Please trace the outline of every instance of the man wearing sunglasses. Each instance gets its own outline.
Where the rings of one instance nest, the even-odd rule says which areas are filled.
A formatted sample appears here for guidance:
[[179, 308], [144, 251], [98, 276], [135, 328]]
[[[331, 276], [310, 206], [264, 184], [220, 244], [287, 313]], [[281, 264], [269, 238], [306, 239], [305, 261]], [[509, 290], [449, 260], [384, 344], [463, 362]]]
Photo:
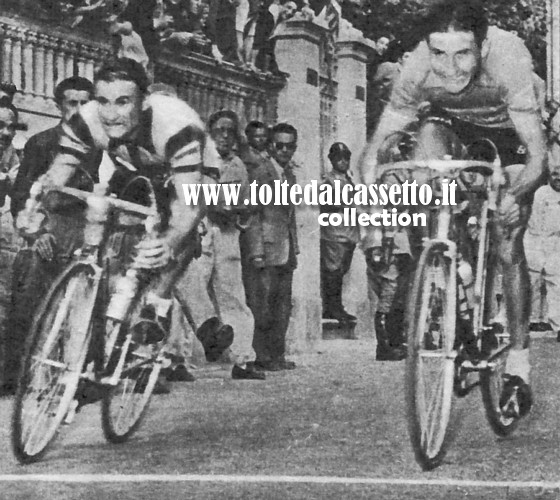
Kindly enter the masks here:
[[[294, 205], [267, 205], [260, 207], [247, 231], [248, 236], [251, 274], [249, 282], [251, 299], [250, 304], [254, 316], [255, 326], [253, 345], [256, 355], [255, 367], [269, 371], [291, 370], [295, 368], [295, 363], [285, 359], [285, 341], [291, 313], [293, 271], [297, 264], [296, 255], [298, 252]], [[274, 181], [286, 182], [290, 186], [296, 183], [292, 158], [297, 148], [297, 131], [291, 124], [281, 123], [274, 126], [271, 131], [271, 161], [262, 163], [250, 173], [259, 186], [268, 185], [274, 188]]]

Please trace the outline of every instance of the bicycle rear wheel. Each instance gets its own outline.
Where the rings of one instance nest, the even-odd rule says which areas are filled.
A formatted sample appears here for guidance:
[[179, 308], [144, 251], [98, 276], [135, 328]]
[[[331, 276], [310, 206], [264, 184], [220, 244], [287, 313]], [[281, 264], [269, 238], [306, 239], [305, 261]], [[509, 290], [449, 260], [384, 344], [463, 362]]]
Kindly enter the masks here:
[[506, 361], [509, 348], [502, 344], [494, 354], [490, 356], [489, 362], [490, 367], [480, 373], [480, 383], [483, 402], [487, 419], [493, 431], [498, 435], [504, 437], [509, 435], [518, 427], [519, 419], [514, 417], [504, 415], [500, 406], [500, 398], [502, 394], [504, 383], [504, 378]]
[[450, 258], [445, 255], [448, 246], [431, 241], [422, 253], [417, 269], [407, 311], [408, 355], [405, 374], [406, 402], [410, 438], [417, 461], [425, 471], [438, 467], [445, 455], [449, 439], [449, 426], [453, 400], [454, 369], [454, 345], [456, 321], [456, 274]]
[[[109, 391], [102, 401], [102, 429], [107, 440], [113, 443], [121, 443], [126, 441], [138, 428], [148, 408], [151, 397], [161, 369], [161, 364], [158, 359], [161, 349], [161, 344], [145, 345], [130, 342], [129, 336], [121, 332], [112, 353], [118, 353], [127, 350], [122, 371], [118, 384]], [[121, 325], [110, 320], [107, 323], [108, 328], [126, 328], [127, 325]]]
[[32, 327], [19, 381], [12, 418], [12, 450], [20, 463], [31, 463], [41, 458], [56, 435], [58, 429], [67, 412], [76, 392], [86, 357], [91, 333], [91, 318], [96, 300], [99, 280], [93, 267], [87, 264], [78, 263], [67, 269], [53, 285], [38, 310]]

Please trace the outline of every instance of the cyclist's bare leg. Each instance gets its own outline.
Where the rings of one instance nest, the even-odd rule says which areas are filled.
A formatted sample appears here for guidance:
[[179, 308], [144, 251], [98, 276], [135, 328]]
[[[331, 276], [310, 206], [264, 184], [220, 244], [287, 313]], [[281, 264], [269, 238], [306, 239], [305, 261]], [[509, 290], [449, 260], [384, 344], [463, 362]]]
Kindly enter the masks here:
[[503, 267], [503, 291], [509, 328], [512, 344], [512, 348], [517, 350], [527, 348], [529, 339], [530, 289], [530, 283], [528, 269], [524, 253], [523, 244], [524, 227], [517, 227], [510, 230], [502, 228], [497, 228], [497, 237], [498, 251]]
[[530, 298], [530, 286], [529, 275], [523, 248], [523, 234], [525, 230], [524, 225], [510, 230], [506, 228], [498, 228], [498, 250], [503, 270], [503, 293], [505, 301], [508, 329], [510, 333], [511, 347], [507, 354], [504, 378], [505, 382], [500, 399], [500, 406], [503, 412], [512, 416], [522, 417], [528, 413], [532, 405], [532, 397], [529, 385], [530, 381], [529, 332]]

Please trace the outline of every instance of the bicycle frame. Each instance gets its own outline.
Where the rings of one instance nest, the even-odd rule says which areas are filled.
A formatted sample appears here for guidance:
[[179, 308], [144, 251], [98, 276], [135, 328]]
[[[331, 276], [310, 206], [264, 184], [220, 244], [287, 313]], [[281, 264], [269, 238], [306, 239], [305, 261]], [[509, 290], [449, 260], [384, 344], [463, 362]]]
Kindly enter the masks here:
[[[159, 216], [154, 203], [152, 207], [148, 207], [127, 201], [105, 196], [68, 187], [53, 187], [52, 191], [68, 195], [86, 202], [87, 206], [86, 215], [86, 224], [84, 230], [84, 247], [78, 251], [77, 257], [80, 261], [90, 266], [94, 273], [94, 280], [99, 284], [104, 277], [105, 270], [100, 260], [100, 251], [107, 238], [107, 230], [110, 222], [111, 212], [115, 210], [144, 218], [144, 225], [147, 235], [152, 235], [159, 224]], [[110, 332], [104, 332], [104, 359], [102, 373], [94, 373], [91, 369], [83, 374], [82, 378], [109, 386], [116, 386], [121, 378], [127, 352], [132, 340], [132, 335], [129, 331], [120, 349], [118, 360], [114, 363], [113, 352], [120, 334], [123, 321], [115, 318], [107, 318], [105, 320], [113, 319], [113, 324]], [[142, 291], [137, 289], [130, 298], [130, 303], [120, 304], [124, 312], [123, 319], [128, 317], [133, 297]], [[81, 254], [86, 249], [88, 253]]]

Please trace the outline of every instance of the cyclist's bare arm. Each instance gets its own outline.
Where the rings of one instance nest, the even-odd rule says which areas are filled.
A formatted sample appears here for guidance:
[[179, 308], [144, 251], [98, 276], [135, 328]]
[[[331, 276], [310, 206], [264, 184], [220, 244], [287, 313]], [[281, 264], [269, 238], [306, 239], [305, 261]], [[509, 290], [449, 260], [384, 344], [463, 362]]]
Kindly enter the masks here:
[[546, 151], [546, 144], [541, 121], [537, 113], [529, 112], [514, 112], [510, 111], [510, 116], [515, 126], [518, 136], [527, 149], [527, 157], [526, 166], [509, 189], [508, 193], [518, 199], [525, 194], [533, 192], [540, 184], [545, 171]]
[[76, 168], [82, 166], [82, 163], [75, 155], [66, 153], [59, 153], [56, 157], [46, 173], [39, 178], [39, 182], [47, 186], [65, 186], [70, 180], [75, 171]]
[[392, 104], [388, 104], [381, 117], [380, 122], [376, 130], [361, 156], [359, 163], [360, 176], [365, 185], [377, 182], [377, 153], [384, 140], [393, 133], [401, 131], [416, 120], [416, 113], [407, 109], [396, 109]]
[[[37, 181], [41, 186], [41, 192], [50, 186], [64, 186], [68, 183], [75, 171], [75, 168], [80, 166], [81, 162], [74, 155], [65, 153], [59, 153], [55, 158], [48, 171], [40, 177]], [[16, 226], [24, 235], [31, 231], [30, 234], [40, 230], [38, 227], [32, 228], [33, 224], [30, 224], [30, 218], [31, 214], [28, 214], [27, 206], [18, 213], [16, 221]], [[40, 197], [42, 193], [30, 193], [30, 196], [34, 195]], [[32, 210], [38, 210], [40, 206], [36, 205]]]

